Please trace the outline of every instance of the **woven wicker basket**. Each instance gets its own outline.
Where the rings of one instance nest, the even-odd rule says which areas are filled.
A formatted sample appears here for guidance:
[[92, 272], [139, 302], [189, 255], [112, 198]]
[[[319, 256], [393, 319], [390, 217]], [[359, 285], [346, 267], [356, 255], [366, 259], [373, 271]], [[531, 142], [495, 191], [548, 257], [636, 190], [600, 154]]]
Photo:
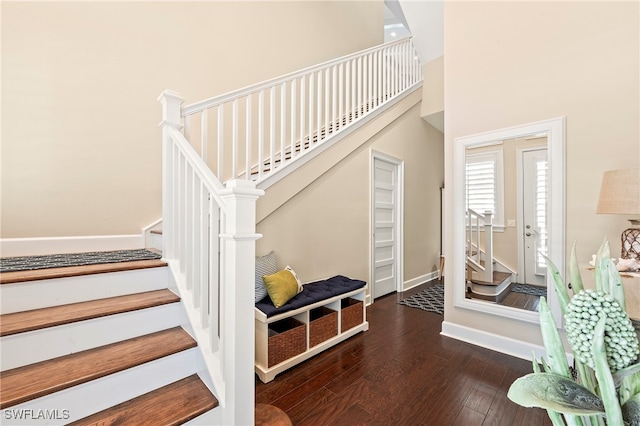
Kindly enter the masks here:
[[303, 323], [293, 318], [287, 318], [273, 323], [269, 325], [268, 352], [268, 367], [276, 365], [305, 351], [306, 349], [306, 325]]
[[347, 298], [341, 300], [341, 332], [344, 332], [358, 325], [362, 324], [363, 320], [363, 302], [352, 298]]
[[337, 335], [338, 333], [338, 315], [337, 311], [324, 307], [320, 307], [310, 311], [309, 334], [309, 346], [312, 347], [317, 345]]

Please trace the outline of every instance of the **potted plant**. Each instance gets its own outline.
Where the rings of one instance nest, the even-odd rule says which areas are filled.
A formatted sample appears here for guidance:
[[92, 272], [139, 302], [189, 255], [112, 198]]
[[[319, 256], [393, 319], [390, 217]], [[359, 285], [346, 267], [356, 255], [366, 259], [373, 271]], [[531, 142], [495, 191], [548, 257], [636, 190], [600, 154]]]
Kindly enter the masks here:
[[640, 425], [640, 372], [638, 336], [626, 311], [624, 290], [620, 276], [609, 254], [609, 244], [605, 241], [600, 248], [595, 260], [595, 290], [584, 289], [580, 274], [574, 245], [571, 254], [569, 270], [571, 286], [574, 296], [569, 295], [568, 289], [555, 265], [547, 258], [547, 263], [558, 298], [565, 325], [566, 337], [573, 353], [575, 369], [570, 367], [558, 329], [545, 298], [540, 299], [540, 325], [547, 358], [537, 361], [534, 354], [533, 372], [514, 381], [508, 392], [508, 398], [523, 407], [538, 407], [546, 410], [554, 426], [566, 425], [587, 426], [595, 425], [608, 426]]

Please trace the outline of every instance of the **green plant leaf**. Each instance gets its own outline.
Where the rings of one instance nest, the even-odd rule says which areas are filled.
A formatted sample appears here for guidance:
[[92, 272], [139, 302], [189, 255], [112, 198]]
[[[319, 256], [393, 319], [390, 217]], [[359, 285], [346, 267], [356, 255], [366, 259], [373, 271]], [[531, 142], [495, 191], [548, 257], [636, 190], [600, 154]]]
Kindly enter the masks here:
[[619, 390], [619, 398], [622, 405], [628, 400], [640, 393], [640, 372], [637, 372], [629, 376], [622, 378]]
[[546, 301], [545, 297], [541, 297], [539, 305], [540, 326], [544, 345], [546, 349], [548, 362], [552, 373], [558, 374], [564, 377], [572, 378], [566, 355], [556, 324], [549, 307]]
[[640, 363], [636, 363], [625, 368], [619, 370], [612, 374], [614, 382], [616, 387], [619, 387], [625, 377], [628, 377], [640, 372]]
[[507, 395], [510, 400], [524, 407], [537, 407], [555, 411], [564, 414], [585, 415], [604, 414], [605, 410], [601, 399], [584, 387], [565, 377], [552, 373], [531, 373], [515, 380], [509, 390]]
[[603, 316], [598, 322], [594, 331], [593, 347], [592, 349], [596, 376], [601, 397], [604, 404], [608, 424], [613, 425], [624, 425], [622, 413], [614, 382], [607, 359], [604, 338], [604, 334], [607, 317]]
[[636, 395], [627, 401], [622, 407], [622, 414], [626, 425], [631, 426], [640, 426], [640, 394], [636, 394]]
[[610, 258], [610, 251], [608, 242], [606, 238], [605, 238], [598, 251], [596, 256], [595, 267], [595, 285], [596, 291], [599, 291], [609, 293], [609, 287], [607, 283], [608, 277], [608, 273], [603, 270], [603, 264], [606, 269], [607, 263], [602, 261]]
[[611, 259], [607, 259], [608, 266], [608, 271], [609, 293], [617, 300], [620, 305], [626, 312], [626, 308], [625, 295], [624, 289], [620, 275], [615, 265]]
[[558, 296], [559, 301], [562, 315], [566, 313], [567, 306], [570, 299], [564, 281], [561, 276], [557, 268], [553, 262], [546, 256], [542, 255], [546, 262], [548, 268], [551, 273], [552, 279], [556, 293]]
[[584, 290], [583, 282], [581, 276], [576, 251], [576, 244], [574, 241], [572, 248], [570, 258], [569, 268], [570, 276], [570, 281], [574, 295]]

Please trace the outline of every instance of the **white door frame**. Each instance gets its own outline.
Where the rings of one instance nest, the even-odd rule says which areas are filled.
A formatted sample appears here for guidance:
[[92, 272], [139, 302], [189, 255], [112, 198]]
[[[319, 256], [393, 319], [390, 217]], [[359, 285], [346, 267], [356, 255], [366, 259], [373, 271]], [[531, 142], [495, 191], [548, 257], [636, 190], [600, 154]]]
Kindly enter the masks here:
[[517, 148], [516, 153], [517, 197], [517, 228], [516, 228], [518, 236], [517, 240], [518, 250], [518, 271], [516, 279], [517, 283], [525, 283], [524, 268], [524, 246], [525, 242], [523, 237], [524, 233], [524, 223], [523, 188], [524, 182], [523, 157], [525, 152], [541, 150], [543, 149], [548, 151], [547, 144], [542, 145]]
[[370, 225], [369, 234], [369, 260], [370, 264], [369, 273], [369, 303], [373, 303], [373, 289], [375, 273], [375, 241], [373, 236], [375, 228], [374, 217], [375, 204], [374, 203], [374, 164], [376, 159], [378, 159], [395, 165], [397, 169], [396, 196], [396, 209], [395, 226], [396, 244], [395, 248], [396, 270], [396, 291], [401, 292], [404, 288], [404, 252], [403, 248], [404, 244], [404, 236], [403, 232], [404, 228], [403, 220], [404, 216], [404, 161], [400, 159], [376, 150], [371, 149], [370, 162], [370, 174], [369, 178], [370, 186], [370, 204], [369, 221]]

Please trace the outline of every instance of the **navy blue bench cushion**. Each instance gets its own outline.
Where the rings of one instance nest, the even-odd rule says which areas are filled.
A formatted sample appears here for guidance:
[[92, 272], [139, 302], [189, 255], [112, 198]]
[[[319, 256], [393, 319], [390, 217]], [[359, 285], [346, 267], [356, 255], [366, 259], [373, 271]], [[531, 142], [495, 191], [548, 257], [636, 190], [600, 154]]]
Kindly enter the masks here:
[[275, 307], [268, 296], [258, 302], [255, 306], [269, 317], [279, 314], [297, 309], [314, 303], [323, 300], [361, 288], [365, 286], [366, 282], [359, 280], [355, 280], [344, 276], [338, 275], [326, 280], [305, 284], [303, 286], [303, 291], [292, 298], [285, 304], [279, 308]]

